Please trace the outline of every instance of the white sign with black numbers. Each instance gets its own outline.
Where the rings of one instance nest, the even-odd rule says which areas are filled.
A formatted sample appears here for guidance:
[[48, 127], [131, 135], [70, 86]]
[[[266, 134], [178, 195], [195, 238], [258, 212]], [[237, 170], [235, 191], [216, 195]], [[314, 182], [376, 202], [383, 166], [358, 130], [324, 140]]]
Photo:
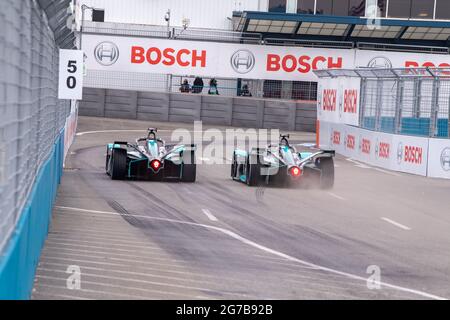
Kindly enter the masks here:
[[59, 83], [58, 98], [61, 99], [67, 99], [80, 100], [82, 99], [83, 77], [83, 70], [84, 58], [83, 51], [79, 50], [72, 50], [60, 49]]

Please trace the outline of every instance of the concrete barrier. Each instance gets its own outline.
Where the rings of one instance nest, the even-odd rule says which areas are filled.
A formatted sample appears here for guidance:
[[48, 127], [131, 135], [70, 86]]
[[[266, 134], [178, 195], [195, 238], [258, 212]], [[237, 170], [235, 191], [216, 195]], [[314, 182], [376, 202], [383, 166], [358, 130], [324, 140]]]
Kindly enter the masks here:
[[80, 104], [79, 115], [90, 116], [158, 121], [181, 122], [190, 123], [197, 120], [201, 120], [206, 124], [259, 128], [274, 128], [287, 131], [304, 131], [315, 132], [317, 115], [316, 110], [316, 102], [310, 101], [294, 101], [261, 99], [257, 98], [216, 96], [175, 93], [147, 92], [85, 88], [83, 98]]
[[42, 165], [36, 177], [32, 190], [22, 211], [15, 230], [0, 258], [0, 300], [21, 300], [30, 298], [31, 293], [34, 282], [36, 268], [37, 268], [41, 252], [48, 232], [51, 216], [53, 204], [56, 198], [57, 189], [61, 179], [64, 153], [64, 132], [62, 132], [53, 147], [51, 155]]

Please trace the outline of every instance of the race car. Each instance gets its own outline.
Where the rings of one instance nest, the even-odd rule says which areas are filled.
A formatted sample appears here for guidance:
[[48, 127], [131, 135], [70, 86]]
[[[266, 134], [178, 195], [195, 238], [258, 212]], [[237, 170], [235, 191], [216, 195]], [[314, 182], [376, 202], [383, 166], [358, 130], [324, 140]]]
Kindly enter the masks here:
[[188, 145], [170, 145], [156, 136], [157, 129], [153, 128], [149, 128], [147, 137], [137, 139], [135, 144], [117, 141], [107, 145], [106, 162], [106, 172], [113, 180], [136, 179], [159, 181], [166, 180], [177, 180], [183, 182], [195, 182], [196, 176], [195, 151], [196, 147], [194, 144]]
[[255, 186], [265, 184], [271, 184], [279, 186], [305, 185], [303, 186], [317, 185], [323, 189], [331, 189], [334, 184], [334, 160], [335, 152], [331, 150], [319, 150], [316, 152], [298, 152], [294, 146], [289, 144], [289, 135], [280, 135], [280, 143], [277, 145], [270, 145], [265, 148], [254, 148], [249, 152], [242, 150], [234, 150], [232, 159], [231, 172], [231, 176], [233, 180], [240, 181], [250, 186]]

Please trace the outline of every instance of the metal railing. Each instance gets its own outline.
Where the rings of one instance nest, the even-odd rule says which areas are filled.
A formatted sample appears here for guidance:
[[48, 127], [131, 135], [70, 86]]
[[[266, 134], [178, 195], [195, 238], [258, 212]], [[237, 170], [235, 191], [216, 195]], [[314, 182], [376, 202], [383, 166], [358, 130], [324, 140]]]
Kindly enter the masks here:
[[9, 26], [0, 30], [0, 194], [0, 255], [4, 246], [15, 226], [19, 218], [41, 165], [48, 159], [54, 144], [64, 126], [66, 117], [70, 111], [70, 105], [65, 101], [57, 101], [58, 57], [58, 50], [53, 33], [50, 29], [43, 10], [36, 1], [1, 0], [0, 5], [0, 26]]
[[324, 70], [315, 72], [320, 78], [339, 77], [356, 77], [361, 78], [360, 111], [360, 127], [376, 131], [398, 134], [450, 138], [450, 68], [415, 68], [383, 69], [363, 68], [351, 70]]
[[144, 25], [121, 23], [83, 21], [83, 33], [87, 34], [91, 33], [109, 35], [124, 35], [136, 37], [167, 38], [183, 40], [194, 40], [205, 41], [224, 42], [239, 43], [260, 44], [262, 39], [262, 35], [258, 33], [247, 33], [215, 29], [194, 28], [172, 27], [153, 25]]
[[394, 44], [378, 43], [362, 42], [357, 42], [355, 47], [361, 50], [378, 50], [400, 52], [416, 52], [433, 54], [449, 54], [450, 52], [448, 47], [424, 46]]
[[338, 41], [316, 40], [290, 39], [277, 38], [263, 38], [263, 44], [268, 45], [289, 46], [294, 47], [298, 46], [300, 47], [323, 48], [332, 48], [349, 49], [353, 49], [355, 45], [350, 41]]

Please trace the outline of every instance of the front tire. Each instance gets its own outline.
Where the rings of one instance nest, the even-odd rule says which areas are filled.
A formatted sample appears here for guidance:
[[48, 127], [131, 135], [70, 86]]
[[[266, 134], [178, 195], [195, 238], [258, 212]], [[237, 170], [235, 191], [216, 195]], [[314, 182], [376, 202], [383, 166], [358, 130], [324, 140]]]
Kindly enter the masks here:
[[124, 180], [126, 175], [127, 167], [127, 150], [121, 149], [114, 149], [112, 150], [110, 167], [111, 169], [111, 178], [114, 180]]
[[329, 157], [327, 158], [321, 158], [317, 159], [317, 164], [316, 162], [317, 167], [321, 170], [320, 187], [322, 189], [332, 189], [334, 185], [334, 180], [335, 176], [334, 169], [334, 163], [333, 158]]
[[259, 162], [259, 158], [257, 154], [255, 155], [253, 154], [248, 156], [247, 161], [247, 163], [246, 182], [248, 186], [257, 186], [259, 182], [260, 178], [260, 174], [261, 166]]

